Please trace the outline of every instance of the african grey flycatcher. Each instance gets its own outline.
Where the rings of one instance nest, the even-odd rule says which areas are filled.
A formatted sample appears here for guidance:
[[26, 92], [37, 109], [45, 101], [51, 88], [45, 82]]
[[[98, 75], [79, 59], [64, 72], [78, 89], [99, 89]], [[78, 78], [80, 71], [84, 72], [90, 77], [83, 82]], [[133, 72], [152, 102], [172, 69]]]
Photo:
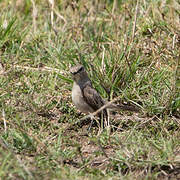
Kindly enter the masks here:
[[[89, 78], [87, 73], [82, 65], [76, 65], [70, 69], [71, 74], [74, 81], [72, 91], [72, 100], [74, 104], [81, 112], [86, 113], [92, 113], [94, 112], [103, 106], [105, 103], [104, 101], [99, 94], [93, 87], [90, 79]], [[107, 116], [107, 111], [105, 108], [103, 111], [103, 116]], [[97, 115], [100, 116], [101, 113]]]
[[[72, 100], [75, 105], [81, 112], [86, 113], [93, 113], [107, 103], [106, 101], [102, 99], [98, 92], [93, 88], [91, 81], [89, 78], [87, 73], [82, 65], [76, 65], [70, 69], [71, 74], [74, 81], [72, 91]], [[139, 112], [139, 107], [131, 105], [115, 104], [113, 103], [106, 107], [115, 110], [123, 110]], [[103, 111], [103, 117], [107, 117], [107, 109], [104, 109]], [[102, 113], [99, 113], [98, 115], [99, 117]]]

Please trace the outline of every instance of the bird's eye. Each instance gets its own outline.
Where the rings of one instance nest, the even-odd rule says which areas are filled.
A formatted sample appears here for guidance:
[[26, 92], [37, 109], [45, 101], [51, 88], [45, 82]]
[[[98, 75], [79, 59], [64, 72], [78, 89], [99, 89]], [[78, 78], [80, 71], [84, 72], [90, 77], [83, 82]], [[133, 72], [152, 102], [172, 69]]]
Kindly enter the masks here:
[[83, 66], [77, 71], [79, 72], [83, 70]]
[[75, 74], [79, 73], [85, 69], [83, 68], [85, 67], [81, 66], [78, 71], [73, 74]]
[[72, 73], [74, 75], [79, 73], [84, 70], [84, 67], [82, 65], [80, 68], [75, 71], [71, 71], [71, 75]]

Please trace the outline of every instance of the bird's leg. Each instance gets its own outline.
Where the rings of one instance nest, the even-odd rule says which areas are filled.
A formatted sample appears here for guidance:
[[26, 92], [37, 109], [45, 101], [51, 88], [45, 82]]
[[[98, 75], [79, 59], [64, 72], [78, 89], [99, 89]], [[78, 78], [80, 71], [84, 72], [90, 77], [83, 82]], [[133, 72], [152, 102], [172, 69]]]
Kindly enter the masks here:
[[109, 110], [107, 110], [101, 113], [101, 126], [99, 131], [98, 134], [100, 134], [105, 127], [106, 129], [108, 132], [109, 135], [110, 133], [110, 123]]
[[90, 115], [91, 122], [88, 128], [88, 132], [89, 132], [93, 124], [95, 118], [90, 112], [89, 116]]
[[107, 132], [110, 136], [111, 129], [110, 124], [110, 113], [108, 109], [107, 110], [107, 119], [106, 117], [107, 121]]
[[105, 126], [106, 128], [106, 124], [107, 125], [105, 116], [103, 112], [101, 112], [100, 121], [101, 123], [99, 124], [102, 126], [100, 126], [102, 130]]
[[88, 128], [88, 132], [89, 132], [92, 126], [93, 122], [93, 118], [91, 117], [90, 116], [91, 122]]

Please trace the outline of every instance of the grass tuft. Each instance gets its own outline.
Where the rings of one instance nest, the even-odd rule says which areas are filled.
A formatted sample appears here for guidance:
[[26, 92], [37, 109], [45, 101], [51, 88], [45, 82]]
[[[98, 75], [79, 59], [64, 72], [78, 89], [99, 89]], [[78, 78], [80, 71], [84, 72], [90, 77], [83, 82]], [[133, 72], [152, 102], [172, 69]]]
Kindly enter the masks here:
[[[178, 0], [168, 1], [134, 1], [130, 0], [124, 1], [87, 1], [83, 0], [75, 1], [48, 1], [20, 0], [0, 1], [1, 12], [0, 21], [0, 147], [0, 179], [144, 179], [180, 179], [180, 173], [180, 95], [180, 66], [179, 61], [180, 53], [180, 30], [179, 15], [180, 5]], [[82, 124], [78, 122], [84, 117], [72, 104], [71, 95], [72, 79], [69, 72], [69, 68], [78, 63], [83, 64], [92, 80], [94, 86], [104, 99], [111, 100], [120, 96], [121, 100], [116, 102], [140, 107], [139, 112], [121, 111], [111, 113], [111, 132], [105, 130], [97, 136], [98, 127], [94, 126], [87, 132], [88, 125], [84, 119]]]

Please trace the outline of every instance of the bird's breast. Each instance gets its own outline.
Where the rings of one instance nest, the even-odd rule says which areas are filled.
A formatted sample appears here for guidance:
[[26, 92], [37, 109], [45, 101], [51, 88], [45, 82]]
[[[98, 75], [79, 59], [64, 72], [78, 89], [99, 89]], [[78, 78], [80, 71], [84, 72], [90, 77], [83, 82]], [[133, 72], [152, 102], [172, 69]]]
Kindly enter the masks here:
[[94, 112], [94, 111], [86, 102], [83, 96], [82, 91], [79, 86], [79, 85], [74, 82], [72, 90], [72, 100], [74, 104], [81, 112], [85, 113]]

